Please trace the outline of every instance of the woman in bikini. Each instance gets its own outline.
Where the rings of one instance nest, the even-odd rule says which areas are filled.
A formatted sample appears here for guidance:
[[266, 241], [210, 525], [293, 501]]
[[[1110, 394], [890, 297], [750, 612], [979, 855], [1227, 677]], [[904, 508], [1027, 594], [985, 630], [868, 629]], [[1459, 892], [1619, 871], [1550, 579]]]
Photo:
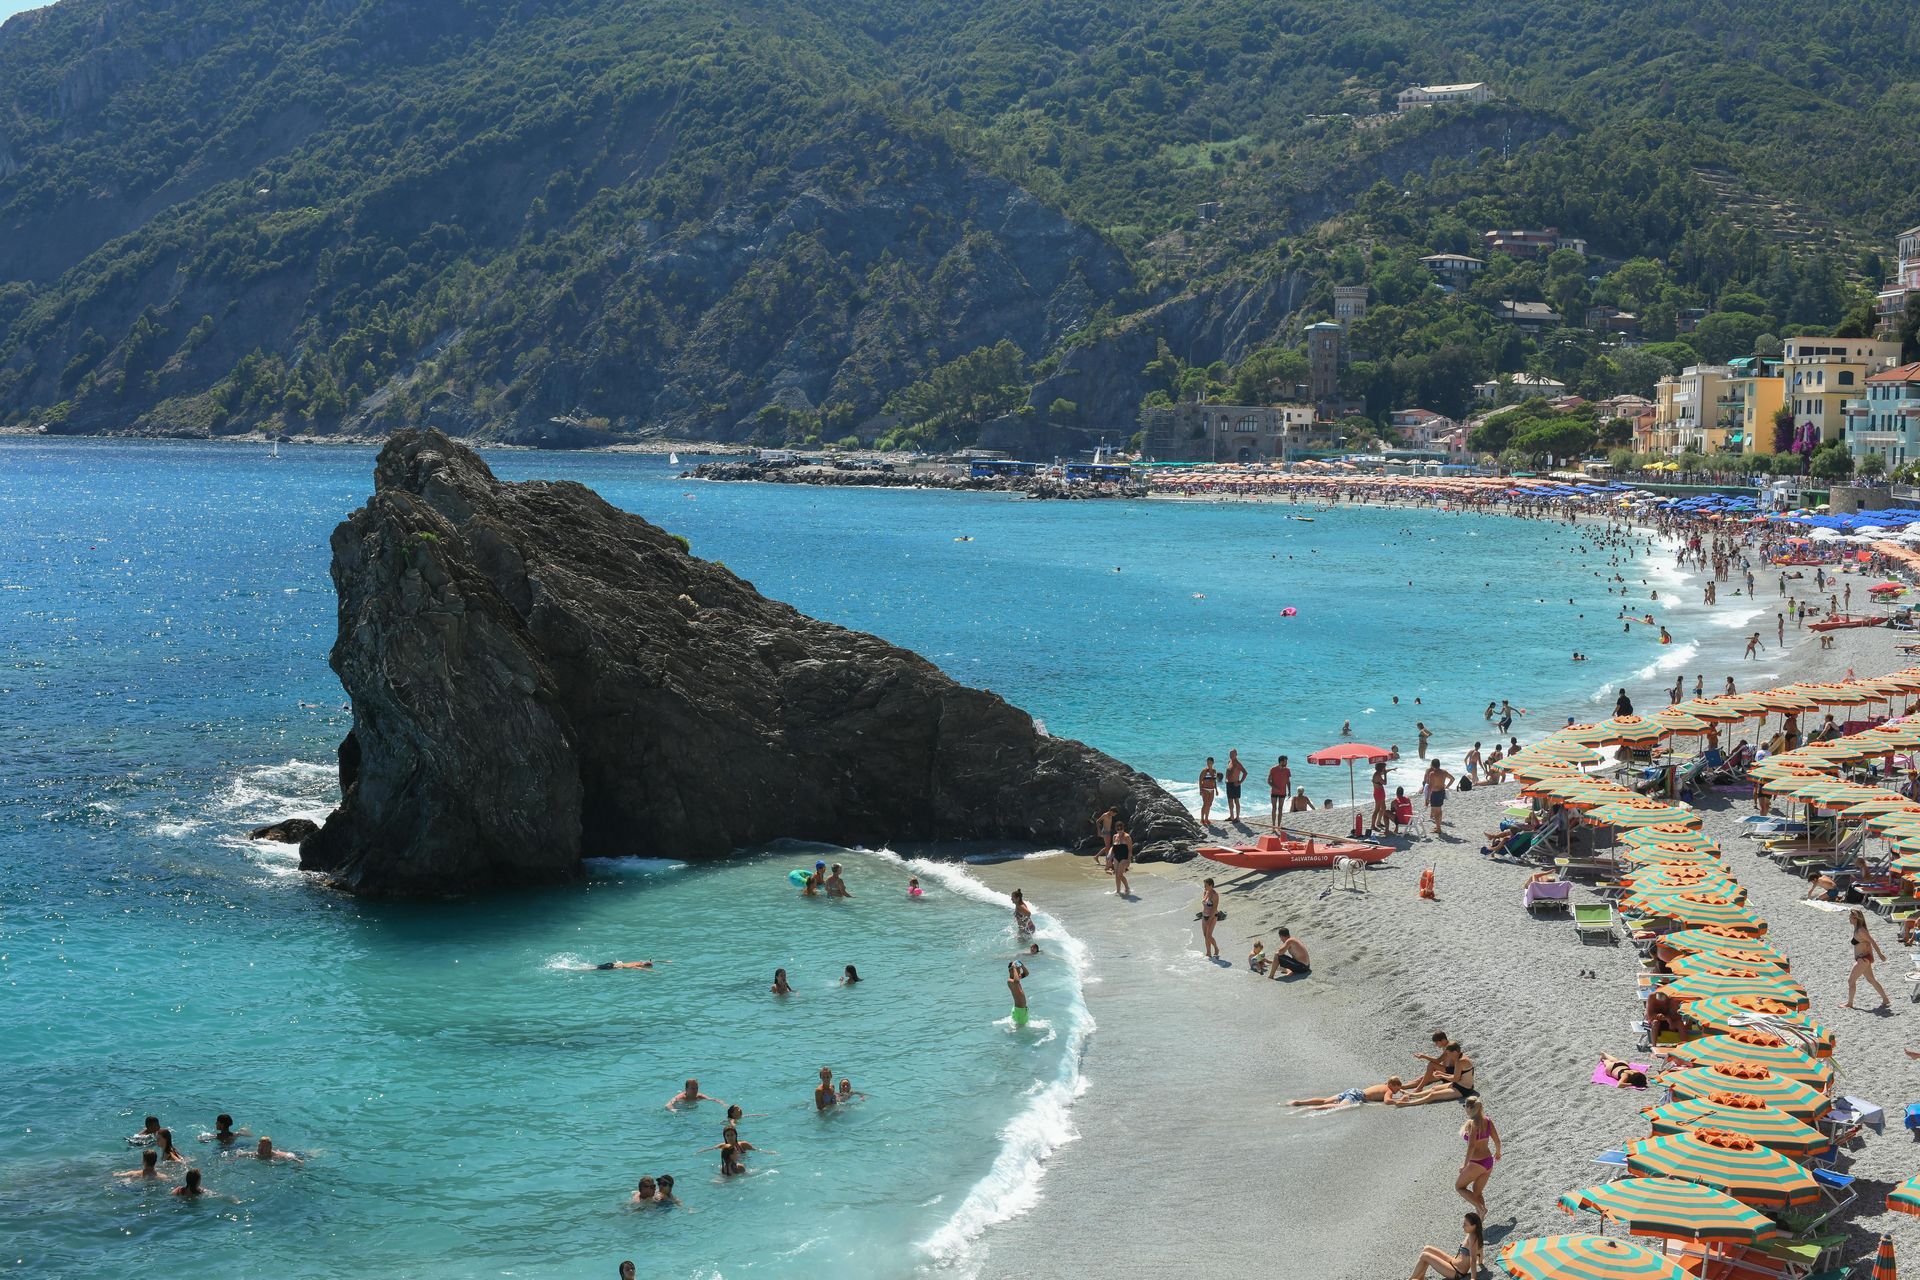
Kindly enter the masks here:
[[1458, 1280], [1479, 1274], [1482, 1263], [1483, 1241], [1483, 1227], [1481, 1215], [1470, 1212], [1463, 1216], [1463, 1239], [1457, 1250], [1450, 1254], [1438, 1247], [1430, 1246], [1423, 1249], [1412, 1273], [1412, 1280], [1424, 1280], [1430, 1271], [1449, 1280]]
[[1412, 1093], [1392, 1105], [1413, 1106], [1446, 1101], [1475, 1101], [1478, 1096], [1475, 1084], [1477, 1066], [1457, 1042], [1449, 1042], [1444, 1047], [1443, 1057], [1450, 1053], [1453, 1059], [1450, 1069], [1435, 1070], [1435, 1082], [1422, 1091]]
[[1116, 896], [1131, 897], [1130, 884], [1128, 879], [1133, 851], [1133, 839], [1124, 821], [1116, 819], [1111, 858]]
[[1201, 913], [1201, 919], [1207, 957], [1211, 959], [1220, 959], [1220, 951], [1214, 936], [1215, 923], [1219, 907], [1219, 894], [1210, 876], [1204, 880]]
[[1852, 1008], [1857, 984], [1862, 977], [1881, 995], [1881, 1008], [1890, 1008], [1890, 998], [1885, 989], [1878, 981], [1873, 969], [1875, 961], [1885, 959], [1884, 954], [1872, 937], [1862, 911], [1856, 909], [1850, 912], [1852, 954], [1854, 963], [1848, 977], [1848, 995], [1843, 1007]]
[[1483, 1105], [1476, 1095], [1465, 1101], [1467, 1118], [1459, 1134], [1466, 1144], [1465, 1158], [1455, 1182], [1455, 1189], [1473, 1208], [1475, 1213], [1485, 1216], [1486, 1208], [1484, 1193], [1495, 1164], [1502, 1156], [1501, 1140], [1495, 1123], [1485, 1117]]
[[1023, 935], [1031, 935], [1034, 931], [1033, 912], [1025, 901], [1022, 890], [1016, 888], [1011, 895], [1013, 910], [1017, 933]]
[[1209, 828], [1211, 808], [1220, 779], [1219, 771], [1215, 767], [1214, 758], [1208, 757], [1198, 779], [1198, 785], [1201, 801], [1201, 821], [1203, 828]]
[[1601, 1067], [1605, 1075], [1624, 1086], [1638, 1088], [1647, 1088], [1649, 1081], [1645, 1071], [1622, 1059], [1603, 1053], [1600, 1056]]

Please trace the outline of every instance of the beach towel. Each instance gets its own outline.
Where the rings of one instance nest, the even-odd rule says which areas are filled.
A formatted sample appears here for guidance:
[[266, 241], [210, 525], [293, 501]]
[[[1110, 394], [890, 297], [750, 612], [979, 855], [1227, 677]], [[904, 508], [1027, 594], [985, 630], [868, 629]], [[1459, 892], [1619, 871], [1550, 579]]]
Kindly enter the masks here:
[[[1592, 1083], [1615, 1088], [1625, 1087], [1642, 1088], [1644, 1086], [1625, 1086], [1607, 1074], [1604, 1064], [1597, 1064], [1592, 1076]], [[1629, 1063], [1630, 1069], [1644, 1073], [1648, 1072], [1648, 1065], [1640, 1063]]]

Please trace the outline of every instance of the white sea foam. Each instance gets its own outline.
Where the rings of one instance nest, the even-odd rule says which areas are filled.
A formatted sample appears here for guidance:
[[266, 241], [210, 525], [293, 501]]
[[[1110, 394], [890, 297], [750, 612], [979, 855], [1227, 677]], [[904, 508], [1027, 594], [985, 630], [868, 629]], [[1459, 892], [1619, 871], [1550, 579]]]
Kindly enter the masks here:
[[[1066, 1045], [1059, 1072], [1052, 1081], [1035, 1081], [1026, 1106], [1012, 1117], [1000, 1133], [1001, 1145], [990, 1171], [971, 1188], [951, 1217], [918, 1246], [940, 1268], [972, 1275], [977, 1269], [976, 1244], [985, 1229], [1025, 1213], [1037, 1202], [1048, 1159], [1054, 1150], [1078, 1136], [1072, 1121], [1072, 1106], [1088, 1087], [1081, 1068], [1086, 1046], [1096, 1024], [1084, 1001], [1084, 989], [1091, 976], [1087, 948], [1052, 916], [1036, 908], [1034, 939], [1063, 957], [1075, 979], [1069, 1002], [1056, 1021], [1032, 1020], [1026, 1029], [1012, 1028], [1010, 1018], [1001, 1021], [1010, 1034], [1029, 1035], [1044, 1028], [1043, 1044], [1065, 1034]], [[994, 890], [955, 863], [916, 858], [904, 859], [884, 848], [872, 852], [972, 900], [1010, 908], [1011, 898]]]
[[1684, 641], [1669, 646], [1652, 662], [1635, 671], [1634, 678], [1641, 681], [1653, 680], [1665, 673], [1688, 667], [1699, 650], [1698, 642]]
[[671, 859], [638, 857], [583, 858], [582, 864], [590, 876], [607, 877], [621, 877], [653, 874], [666, 871], [683, 869], [689, 864]]

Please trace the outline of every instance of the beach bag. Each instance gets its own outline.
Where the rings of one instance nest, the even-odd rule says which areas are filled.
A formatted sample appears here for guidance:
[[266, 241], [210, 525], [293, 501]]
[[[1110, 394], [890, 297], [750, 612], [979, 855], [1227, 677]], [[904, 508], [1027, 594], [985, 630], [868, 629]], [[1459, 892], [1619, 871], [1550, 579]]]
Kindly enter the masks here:
[[1469, 777], [1463, 777], [1458, 780], [1457, 790], [1461, 792], [1470, 792], [1474, 787], [1473, 780]]

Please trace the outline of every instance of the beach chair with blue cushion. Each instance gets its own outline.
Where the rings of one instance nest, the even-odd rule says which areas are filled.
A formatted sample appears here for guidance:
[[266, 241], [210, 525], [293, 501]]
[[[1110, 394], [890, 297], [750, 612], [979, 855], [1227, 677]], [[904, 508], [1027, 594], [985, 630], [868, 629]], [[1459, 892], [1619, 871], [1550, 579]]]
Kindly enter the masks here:
[[1611, 903], [1577, 904], [1572, 906], [1572, 920], [1578, 936], [1583, 940], [1592, 935], [1599, 935], [1612, 942], [1615, 937], [1615, 924], [1614, 909]]

